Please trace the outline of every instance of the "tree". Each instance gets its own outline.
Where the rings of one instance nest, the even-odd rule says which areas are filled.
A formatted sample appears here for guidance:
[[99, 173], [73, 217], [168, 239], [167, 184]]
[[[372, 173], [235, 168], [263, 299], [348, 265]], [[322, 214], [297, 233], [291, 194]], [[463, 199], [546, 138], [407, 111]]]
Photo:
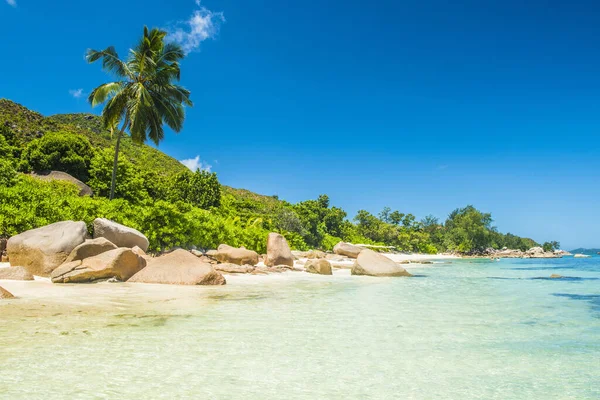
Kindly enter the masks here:
[[135, 142], [142, 143], [149, 137], [157, 146], [164, 136], [163, 124], [166, 123], [176, 134], [182, 129], [185, 116], [184, 105], [192, 106], [188, 90], [174, 83], [180, 80], [180, 62], [185, 55], [181, 47], [174, 43], [165, 43], [166, 31], [144, 27], [143, 36], [136, 47], [130, 50], [128, 58], [124, 61], [120, 59], [115, 49], [111, 46], [102, 51], [88, 50], [86, 58], [91, 63], [102, 60], [103, 69], [116, 77], [116, 81], [103, 84], [93, 90], [88, 99], [92, 107], [105, 103], [102, 113], [104, 128], [113, 131], [121, 124], [121, 128], [117, 130], [117, 139], [115, 149], [110, 191], [110, 199], [114, 198], [120, 141], [127, 129]]
[[110, 179], [112, 167], [112, 151], [108, 148], [97, 152], [91, 162], [89, 185], [97, 196], [107, 197], [111, 190], [114, 196], [127, 200], [133, 203], [138, 203], [148, 199], [149, 197], [144, 185], [144, 181], [140, 172], [126, 157], [119, 158], [116, 175], [119, 181], [113, 189], [108, 186]]
[[218, 181], [216, 173], [211, 173], [204, 170], [197, 169], [194, 173], [187, 171], [177, 174], [174, 179], [171, 191], [171, 199], [175, 201], [180, 200], [191, 204], [199, 208], [206, 209], [213, 207], [219, 207], [221, 203], [221, 186]]
[[549, 242], [545, 242], [542, 247], [543, 247], [544, 251], [549, 252], [551, 252], [560, 248], [560, 243], [556, 241], [553, 241]]
[[83, 136], [64, 132], [52, 132], [32, 141], [26, 146], [21, 155], [20, 169], [27, 172], [31, 171], [58, 170], [69, 174], [82, 181], [87, 181], [88, 177], [88, 170], [91, 160], [94, 155], [94, 151], [88, 139]]
[[493, 221], [490, 213], [483, 213], [470, 205], [465, 207], [454, 210], [449, 216], [445, 223], [446, 234], [445, 241], [446, 247], [449, 249], [467, 253], [472, 251], [483, 250], [491, 246], [495, 230], [491, 225]]

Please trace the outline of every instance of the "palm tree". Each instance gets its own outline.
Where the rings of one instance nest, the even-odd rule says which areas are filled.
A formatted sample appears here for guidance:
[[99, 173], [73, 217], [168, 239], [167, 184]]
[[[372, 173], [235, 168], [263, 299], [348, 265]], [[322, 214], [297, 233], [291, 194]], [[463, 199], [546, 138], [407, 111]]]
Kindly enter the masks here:
[[[145, 26], [143, 36], [136, 47], [130, 50], [129, 55], [125, 61], [121, 60], [112, 46], [101, 51], [88, 50], [86, 58], [90, 64], [101, 59], [103, 69], [116, 77], [116, 81], [103, 84], [93, 90], [88, 99], [92, 107], [105, 103], [102, 113], [104, 127], [112, 132], [117, 130], [117, 137], [111, 183], [110, 197], [111, 201], [114, 196], [120, 141], [127, 129], [134, 142], [143, 143], [149, 138], [157, 145], [164, 137], [163, 123], [166, 123], [174, 132], [180, 132], [185, 118], [184, 105], [192, 106], [189, 91], [176, 83], [180, 78], [180, 62], [185, 55], [181, 47], [174, 43], [165, 43], [166, 32], [158, 29], [149, 30]], [[118, 129], [120, 122], [122, 126]]]

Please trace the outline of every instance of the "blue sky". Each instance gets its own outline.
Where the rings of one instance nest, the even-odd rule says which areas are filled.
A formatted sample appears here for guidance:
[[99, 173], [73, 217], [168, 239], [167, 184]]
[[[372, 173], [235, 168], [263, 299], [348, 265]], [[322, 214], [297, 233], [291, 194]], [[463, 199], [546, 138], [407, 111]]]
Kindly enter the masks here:
[[188, 110], [185, 128], [179, 135], [169, 134], [159, 148], [179, 160], [199, 158], [201, 166], [211, 166], [224, 184], [279, 196], [293, 203], [327, 193], [334, 204], [345, 208], [351, 216], [361, 207], [375, 213], [386, 205], [422, 217], [431, 213], [443, 219], [452, 209], [469, 204], [492, 213], [499, 229], [543, 241], [557, 239], [567, 248], [600, 246], [600, 139], [600, 24], [600, 6], [592, 1], [436, 1], [275, 1], [189, 0], [81, 1], [1, 0], [0, 9], [3, 55], [0, 64], [0, 95], [44, 114], [91, 111], [84, 98], [92, 88], [109, 79], [98, 66], [84, 63], [85, 49], [115, 45], [122, 55], [135, 43], [145, 25], [167, 29], [191, 51], [183, 65], [182, 84], [191, 90], [195, 107]]

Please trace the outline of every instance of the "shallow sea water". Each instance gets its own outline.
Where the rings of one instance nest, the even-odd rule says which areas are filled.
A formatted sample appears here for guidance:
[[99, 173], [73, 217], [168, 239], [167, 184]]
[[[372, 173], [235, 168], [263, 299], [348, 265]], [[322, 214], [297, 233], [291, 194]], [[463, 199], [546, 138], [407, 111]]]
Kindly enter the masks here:
[[[44, 282], [0, 282], [19, 299], [0, 302], [0, 399], [490, 399], [600, 399], [600, 258], [585, 259], [477, 261], [464, 260], [411, 270], [416, 278], [386, 278], [352, 277], [344, 270], [331, 277], [294, 273], [265, 277], [229, 277], [225, 287], [185, 287], [131, 284], [55, 285]], [[564, 279], [547, 279], [552, 274], [564, 275]]]

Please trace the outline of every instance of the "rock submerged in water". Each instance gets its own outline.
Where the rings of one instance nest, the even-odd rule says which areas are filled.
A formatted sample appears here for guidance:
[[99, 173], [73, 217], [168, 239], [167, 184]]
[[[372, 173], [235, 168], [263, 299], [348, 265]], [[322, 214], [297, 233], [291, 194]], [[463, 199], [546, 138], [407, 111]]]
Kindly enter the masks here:
[[99, 254], [95, 256], [69, 262], [63, 264], [52, 272], [51, 279], [53, 283], [86, 283], [106, 279], [115, 278], [121, 281], [126, 281], [141, 270], [146, 266], [146, 260], [134, 253], [131, 249], [125, 248], [119, 248]]
[[62, 221], [39, 228], [26, 231], [9, 239], [7, 243], [7, 250], [11, 265], [23, 267], [33, 275], [48, 277], [69, 255], [73, 249], [85, 241], [88, 237], [87, 228], [85, 222]]
[[0, 268], [0, 280], [22, 280], [20, 281], [34, 280], [33, 275], [29, 271], [22, 267], [17, 266], [15, 267]]
[[100, 238], [86, 240], [81, 244], [74, 248], [64, 262], [65, 263], [73, 261], [81, 260], [98, 255], [111, 250], [119, 248], [114, 244], [103, 237], [98, 237]]
[[328, 275], [332, 275], [332, 266], [330, 262], [324, 259], [311, 259], [305, 264], [305, 268], [306, 272], [315, 274]]
[[364, 249], [361, 247], [355, 246], [351, 244], [343, 242], [340, 242], [334, 246], [333, 250], [335, 254], [346, 256], [352, 258], [357, 258]]
[[226, 284], [225, 278], [213, 268], [211, 264], [203, 263], [195, 256], [188, 251], [182, 249], [178, 249], [170, 253], [154, 258], [148, 262], [147, 266], [128, 280], [127, 282], [184, 285], [222, 285]]
[[149, 241], [142, 233], [137, 230], [115, 222], [104, 218], [96, 218], [93, 223], [94, 231], [94, 239], [102, 237], [113, 243], [118, 247], [123, 247], [132, 248], [137, 246], [146, 252], [149, 246]]
[[223, 263], [230, 263], [240, 265], [254, 265], [258, 264], [258, 253], [244, 248], [235, 248], [231, 246], [225, 244], [221, 244], [218, 248], [216, 253], [214, 256], [218, 262]]
[[351, 275], [364, 275], [384, 277], [413, 276], [403, 268], [401, 266], [385, 256], [368, 249], [364, 249], [359, 255], [351, 269]]
[[294, 257], [292, 253], [285, 237], [277, 233], [269, 233], [267, 240], [267, 252], [265, 262], [264, 260], [265, 265], [270, 267], [284, 265], [293, 267], [294, 263]]
[[5, 289], [1, 287], [0, 288], [0, 299], [11, 299], [15, 297], [14, 295]]

